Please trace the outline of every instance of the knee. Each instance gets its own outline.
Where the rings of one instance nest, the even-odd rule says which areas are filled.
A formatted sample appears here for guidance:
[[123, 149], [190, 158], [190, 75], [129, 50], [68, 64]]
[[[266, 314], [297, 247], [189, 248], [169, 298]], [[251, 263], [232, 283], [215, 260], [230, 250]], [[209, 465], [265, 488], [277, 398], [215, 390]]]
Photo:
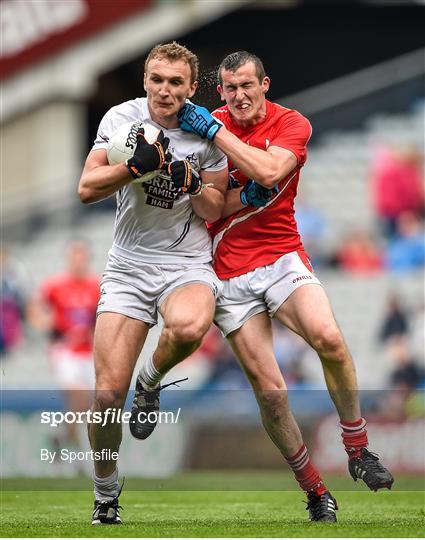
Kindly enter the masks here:
[[126, 395], [122, 390], [118, 389], [97, 389], [95, 395], [95, 408], [97, 411], [104, 412], [108, 409], [119, 409], [123, 407], [125, 402]]
[[347, 358], [347, 349], [342, 335], [338, 327], [332, 325], [332, 326], [323, 326], [318, 333], [313, 337], [312, 342], [313, 347], [321, 358], [333, 361], [344, 362]]
[[174, 323], [170, 329], [170, 335], [175, 343], [182, 344], [193, 344], [200, 343], [208, 330], [212, 322], [211, 319], [207, 321], [203, 319], [197, 320], [191, 319], [189, 320], [181, 320]]

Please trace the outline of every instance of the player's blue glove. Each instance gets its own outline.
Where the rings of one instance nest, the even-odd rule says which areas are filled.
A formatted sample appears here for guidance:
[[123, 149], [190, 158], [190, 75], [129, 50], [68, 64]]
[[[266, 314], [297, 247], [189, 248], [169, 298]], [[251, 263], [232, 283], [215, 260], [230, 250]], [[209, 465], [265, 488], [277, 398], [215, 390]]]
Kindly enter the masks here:
[[214, 138], [217, 132], [223, 125], [215, 119], [205, 107], [198, 106], [187, 102], [180, 111], [178, 115], [179, 125], [182, 130], [191, 133], [193, 133], [204, 139], [206, 138], [212, 141]]
[[240, 200], [244, 206], [260, 207], [264, 206], [272, 199], [275, 194], [279, 192], [278, 186], [274, 186], [272, 189], [268, 189], [255, 182], [256, 181], [249, 179], [240, 193]]

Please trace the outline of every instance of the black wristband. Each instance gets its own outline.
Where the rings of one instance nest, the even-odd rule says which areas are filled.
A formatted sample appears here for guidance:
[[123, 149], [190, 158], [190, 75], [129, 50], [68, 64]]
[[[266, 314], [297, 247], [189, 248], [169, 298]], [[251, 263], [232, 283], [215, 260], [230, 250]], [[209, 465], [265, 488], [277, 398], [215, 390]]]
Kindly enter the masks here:
[[137, 157], [133, 156], [132, 157], [126, 160], [125, 164], [134, 180], [139, 178], [145, 173], [144, 168], [140, 161]]

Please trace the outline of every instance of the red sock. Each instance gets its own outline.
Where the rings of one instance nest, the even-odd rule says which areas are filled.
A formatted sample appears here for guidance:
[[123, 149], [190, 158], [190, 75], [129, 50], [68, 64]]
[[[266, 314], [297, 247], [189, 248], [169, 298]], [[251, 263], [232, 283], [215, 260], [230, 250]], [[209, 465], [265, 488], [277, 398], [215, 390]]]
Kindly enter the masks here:
[[350, 460], [356, 458], [360, 457], [361, 449], [368, 446], [368, 440], [366, 426], [366, 419], [361, 418], [354, 422], [349, 422], [341, 421], [340, 426], [343, 431], [341, 434], [345, 448]]
[[293, 456], [289, 458], [285, 458], [288, 464], [294, 472], [295, 477], [303, 491], [307, 492], [314, 492], [318, 495], [322, 495], [328, 490], [318, 472], [310, 460], [307, 449], [304, 444], [303, 444], [298, 452]]

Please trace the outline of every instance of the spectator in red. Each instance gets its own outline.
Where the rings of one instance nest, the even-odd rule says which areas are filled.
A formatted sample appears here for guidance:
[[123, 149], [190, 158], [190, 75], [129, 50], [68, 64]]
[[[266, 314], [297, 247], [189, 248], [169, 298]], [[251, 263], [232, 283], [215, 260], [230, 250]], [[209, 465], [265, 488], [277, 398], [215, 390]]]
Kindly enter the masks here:
[[362, 275], [368, 275], [380, 272], [384, 266], [383, 256], [378, 248], [372, 240], [366, 231], [357, 230], [349, 234], [337, 252], [337, 262], [342, 269], [353, 274]]
[[[40, 331], [47, 333], [49, 340], [49, 358], [52, 371], [57, 383], [64, 393], [66, 411], [85, 411], [89, 409], [91, 400], [89, 393], [94, 384], [93, 339], [97, 305], [99, 300], [100, 279], [89, 271], [90, 255], [88, 244], [81, 240], [74, 240], [68, 245], [65, 272], [48, 278], [42, 285], [39, 292], [30, 304], [29, 319], [33, 326]], [[67, 444], [79, 448], [79, 438], [76, 425], [71, 423], [67, 425]]]
[[409, 211], [414, 213], [418, 216], [423, 217], [424, 211], [424, 189], [422, 167], [423, 157], [415, 146], [411, 145], [401, 149], [382, 148], [376, 153], [371, 172], [372, 202], [376, 213], [381, 223], [386, 236], [392, 237], [396, 230], [397, 218], [404, 212]]

